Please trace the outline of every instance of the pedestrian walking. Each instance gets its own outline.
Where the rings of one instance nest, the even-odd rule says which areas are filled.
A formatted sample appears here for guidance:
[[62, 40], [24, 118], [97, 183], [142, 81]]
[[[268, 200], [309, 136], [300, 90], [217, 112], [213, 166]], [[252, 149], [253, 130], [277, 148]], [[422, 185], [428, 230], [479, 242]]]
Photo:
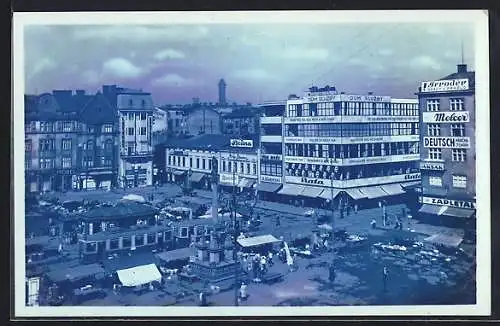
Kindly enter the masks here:
[[273, 254], [271, 250], [268, 254], [268, 262], [270, 266], [273, 266], [274, 265], [273, 258]]
[[246, 300], [248, 297], [247, 286], [244, 281], [242, 283], [239, 290], [239, 296], [241, 300]]
[[388, 270], [386, 266], [384, 266], [383, 271], [383, 291], [386, 292], [387, 288], [388, 274]]
[[357, 214], [358, 210], [358, 204], [355, 204], [354, 207], [355, 214]]
[[370, 223], [371, 224], [371, 228], [374, 229], [376, 228], [376, 220], [374, 219], [372, 219]]
[[276, 225], [278, 228], [281, 224], [280, 222], [280, 218], [278, 215], [276, 218]]
[[332, 283], [334, 283], [336, 276], [336, 272], [333, 264], [331, 264], [329, 270], [329, 281]]
[[201, 291], [199, 295], [199, 305], [202, 306], [207, 306], [207, 304], [206, 293], [203, 291]]

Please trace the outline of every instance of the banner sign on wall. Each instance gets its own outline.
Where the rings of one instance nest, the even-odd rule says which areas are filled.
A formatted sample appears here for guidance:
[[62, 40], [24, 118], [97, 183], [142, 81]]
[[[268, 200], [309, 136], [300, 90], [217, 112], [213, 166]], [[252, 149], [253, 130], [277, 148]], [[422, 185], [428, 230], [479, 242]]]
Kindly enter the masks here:
[[423, 122], [426, 123], [462, 123], [469, 122], [470, 120], [469, 112], [465, 111], [459, 111], [457, 112], [423, 112]]
[[470, 148], [470, 137], [424, 137], [424, 147], [427, 148]]
[[424, 204], [430, 204], [437, 205], [454, 207], [470, 209], [475, 209], [475, 203], [471, 201], [455, 200], [443, 198], [425, 197], [421, 197], [421, 202]]
[[453, 80], [448, 80], [428, 81], [422, 82], [420, 91], [423, 93], [432, 92], [460, 91], [469, 89], [469, 79], [451, 79]]

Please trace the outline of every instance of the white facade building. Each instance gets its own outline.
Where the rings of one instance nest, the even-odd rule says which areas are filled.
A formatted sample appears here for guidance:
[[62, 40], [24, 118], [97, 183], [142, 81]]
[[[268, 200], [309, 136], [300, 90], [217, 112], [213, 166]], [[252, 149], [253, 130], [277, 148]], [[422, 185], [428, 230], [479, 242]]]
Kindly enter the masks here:
[[119, 113], [120, 139], [120, 160], [119, 165], [120, 187], [135, 187], [152, 185], [153, 156], [152, 137], [154, 108], [151, 94], [138, 90], [120, 89], [117, 95], [117, 108]]

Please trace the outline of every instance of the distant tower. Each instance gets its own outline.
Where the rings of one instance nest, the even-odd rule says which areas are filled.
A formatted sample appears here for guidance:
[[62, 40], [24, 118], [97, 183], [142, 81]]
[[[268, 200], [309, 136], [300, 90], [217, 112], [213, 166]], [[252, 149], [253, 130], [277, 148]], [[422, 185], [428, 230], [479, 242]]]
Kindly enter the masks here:
[[219, 104], [226, 105], [226, 84], [224, 80], [225, 79], [221, 79], [218, 84], [219, 100]]

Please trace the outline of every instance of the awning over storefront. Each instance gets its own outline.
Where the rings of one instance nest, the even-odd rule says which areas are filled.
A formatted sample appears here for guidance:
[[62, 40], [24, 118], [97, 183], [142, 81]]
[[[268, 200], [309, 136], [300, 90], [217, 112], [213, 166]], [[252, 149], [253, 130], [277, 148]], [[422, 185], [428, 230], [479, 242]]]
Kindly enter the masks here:
[[349, 196], [355, 200], [357, 200], [367, 198], [367, 197], [368, 196], [363, 193], [357, 188], [352, 188], [350, 189], [346, 189], [344, 190]]
[[237, 242], [243, 247], [251, 247], [256, 246], [273, 243], [280, 242], [280, 240], [271, 235], [264, 235], [260, 236], [245, 238], [238, 239]]
[[193, 172], [190, 177], [190, 181], [195, 182], [200, 182], [203, 178], [204, 176], [205, 178], [206, 174], [198, 172]]
[[301, 194], [299, 195], [312, 198], [316, 198], [323, 192], [323, 188], [317, 187], [307, 186], [302, 187], [304, 188]]
[[360, 191], [365, 194], [368, 199], [372, 199], [384, 197], [388, 196], [388, 192], [387, 194], [380, 186], [373, 186], [369, 187], [363, 187], [359, 188]]
[[392, 195], [397, 195], [404, 194], [405, 192], [402, 187], [401, 184], [397, 183], [398, 184], [389, 184], [380, 186], [384, 192], [385, 192], [389, 195], [394, 196]]
[[128, 287], [133, 287], [142, 285], [150, 283], [155, 281], [160, 282], [162, 277], [161, 274], [155, 264], [149, 264], [126, 269], [117, 271], [118, 277], [123, 286]]
[[333, 198], [331, 197], [336, 198], [336, 197], [340, 192], [342, 190], [336, 189], [334, 187], [333, 192], [333, 197], [332, 194], [332, 189], [330, 188], [328, 189], [322, 189], [324, 190], [320, 193], [318, 197], [324, 199], [330, 200]]
[[441, 215], [440, 213], [444, 207], [440, 206], [427, 204], [423, 204], [421, 208], [419, 210], [420, 213], [430, 214], [437, 215]]
[[413, 189], [418, 187], [422, 184], [421, 183], [420, 181], [413, 181], [411, 182], [401, 183], [402, 188], [406, 190]]
[[281, 187], [281, 184], [271, 183], [266, 182], [262, 182], [257, 184], [257, 190], [261, 192], [265, 192], [274, 193]]
[[180, 176], [185, 174], [186, 172], [187, 171], [174, 170], [172, 173], [177, 176]]
[[447, 207], [446, 209], [441, 215], [456, 217], [463, 218], [469, 218], [476, 212], [473, 210], [460, 208], [452, 207]]
[[254, 180], [246, 178], [241, 178], [238, 184], [238, 187], [243, 188], [251, 188], [255, 182]]
[[297, 196], [297, 195], [301, 194], [304, 188], [305, 187], [297, 185], [291, 184], [284, 184], [282, 189], [278, 192], [278, 194], [285, 195]]
[[160, 261], [165, 262], [169, 262], [177, 260], [189, 259], [193, 254], [193, 252], [192, 248], [181, 248], [183, 249], [179, 249], [163, 252], [156, 254], [156, 256]]

